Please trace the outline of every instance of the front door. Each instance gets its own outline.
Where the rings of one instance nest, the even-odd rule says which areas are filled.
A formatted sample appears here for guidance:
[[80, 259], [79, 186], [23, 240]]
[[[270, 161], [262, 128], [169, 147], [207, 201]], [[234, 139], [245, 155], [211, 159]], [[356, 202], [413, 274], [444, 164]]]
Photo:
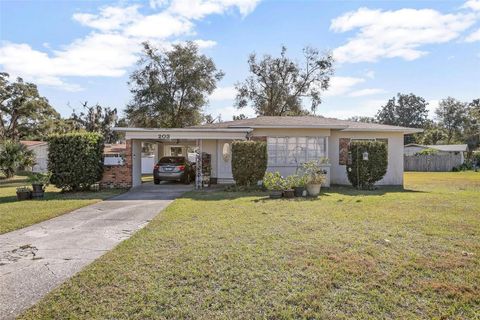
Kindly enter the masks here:
[[218, 179], [226, 179], [230, 180], [233, 179], [231, 161], [231, 140], [217, 140], [217, 148], [218, 170]]

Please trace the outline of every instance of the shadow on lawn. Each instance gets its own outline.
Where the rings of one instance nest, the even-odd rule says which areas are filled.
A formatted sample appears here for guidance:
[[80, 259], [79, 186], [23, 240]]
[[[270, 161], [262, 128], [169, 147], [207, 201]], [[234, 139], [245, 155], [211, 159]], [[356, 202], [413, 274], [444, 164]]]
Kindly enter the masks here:
[[[313, 201], [323, 197], [328, 197], [336, 195], [351, 196], [381, 196], [394, 193], [428, 193], [428, 192], [419, 190], [407, 189], [397, 186], [383, 186], [373, 190], [359, 190], [352, 187], [344, 186], [334, 186], [322, 189], [319, 197], [304, 197], [287, 199], [285, 198], [280, 198], [283, 200], [300, 201]], [[280, 199], [269, 199], [269, 191], [227, 191], [220, 189], [215, 189], [211, 190], [197, 191], [188, 192], [181, 197], [194, 200], [207, 201], [230, 200], [248, 197], [262, 197], [259, 199], [253, 199], [252, 202], [267, 201], [274, 201]]]
[[[33, 206], [35, 202], [40, 202], [52, 200], [87, 200], [104, 199], [116, 196], [123, 192], [117, 190], [113, 191], [106, 190], [104, 191], [100, 191], [92, 192], [94, 191], [72, 192], [67, 192], [65, 193], [50, 191], [45, 192], [43, 199], [33, 199], [29, 200], [21, 201], [23, 203], [32, 203]], [[11, 196], [6, 196], [0, 197], [0, 204], [7, 203], [15, 202], [19, 202], [16, 197], [16, 194]]]

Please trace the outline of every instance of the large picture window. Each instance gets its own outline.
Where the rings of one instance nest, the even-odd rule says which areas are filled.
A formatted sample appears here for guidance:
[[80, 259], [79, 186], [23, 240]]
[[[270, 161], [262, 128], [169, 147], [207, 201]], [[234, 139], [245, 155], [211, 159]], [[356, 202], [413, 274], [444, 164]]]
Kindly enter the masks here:
[[323, 157], [326, 157], [326, 137], [267, 137], [268, 157], [268, 165], [296, 165], [312, 160], [318, 160]]

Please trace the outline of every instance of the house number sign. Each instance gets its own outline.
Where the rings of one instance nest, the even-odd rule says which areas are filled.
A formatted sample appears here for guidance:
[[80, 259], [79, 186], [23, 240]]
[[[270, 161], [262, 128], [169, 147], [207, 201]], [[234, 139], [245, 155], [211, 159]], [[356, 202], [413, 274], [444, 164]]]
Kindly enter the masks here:
[[161, 139], [169, 140], [170, 138], [170, 134], [158, 134], [158, 138]]

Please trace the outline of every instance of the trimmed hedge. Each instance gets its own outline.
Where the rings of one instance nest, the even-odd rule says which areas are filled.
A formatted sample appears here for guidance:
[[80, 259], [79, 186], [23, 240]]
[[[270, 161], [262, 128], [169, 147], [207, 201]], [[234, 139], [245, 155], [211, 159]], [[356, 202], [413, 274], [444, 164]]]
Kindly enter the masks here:
[[48, 160], [48, 168], [52, 173], [51, 182], [57, 187], [65, 191], [85, 190], [94, 184], [101, 180], [103, 172], [103, 155], [104, 141], [102, 135], [97, 133], [79, 132], [60, 135], [53, 135], [48, 138], [49, 147]]
[[[388, 157], [387, 144], [383, 142], [373, 141], [352, 141], [349, 146], [349, 161], [347, 165], [347, 173], [348, 179], [354, 187], [365, 189], [371, 189], [377, 181], [381, 180], [387, 171], [388, 161]], [[363, 160], [363, 153], [368, 151], [368, 160]]]
[[258, 141], [234, 141], [232, 144], [232, 171], [233, 177], [237, 185], [242, 186], [248, 186], [257, 184], [258, 181], [263, 179], [267, 166], [267, 147], [266, 142]]

